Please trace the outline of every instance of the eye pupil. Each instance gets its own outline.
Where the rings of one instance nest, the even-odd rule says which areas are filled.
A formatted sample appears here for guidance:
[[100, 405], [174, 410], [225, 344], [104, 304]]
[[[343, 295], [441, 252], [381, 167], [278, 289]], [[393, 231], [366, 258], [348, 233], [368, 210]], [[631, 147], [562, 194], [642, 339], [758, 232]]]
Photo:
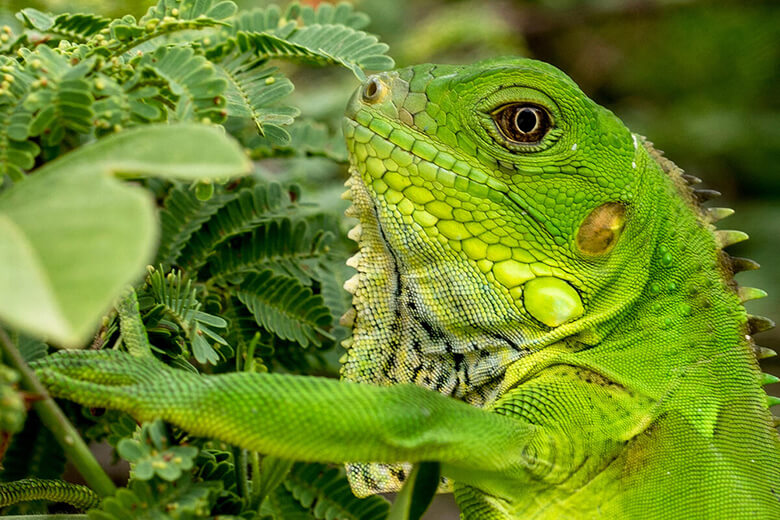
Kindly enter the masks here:
[[537, 110], [529, 107], [525, 107], [517, 112], [515, 123], [519, 131], [525, 133], [530, 133], [535, 129], [538, 123], [538, 119]]
[[514, 143], [520, 143], [530, 145], [537, 144], [541, 142], [553, 126], [552, 116], [546, 108], [535, 103], [525, 102], [505, 105], [492, 113], [492, 117], [502, 135]]

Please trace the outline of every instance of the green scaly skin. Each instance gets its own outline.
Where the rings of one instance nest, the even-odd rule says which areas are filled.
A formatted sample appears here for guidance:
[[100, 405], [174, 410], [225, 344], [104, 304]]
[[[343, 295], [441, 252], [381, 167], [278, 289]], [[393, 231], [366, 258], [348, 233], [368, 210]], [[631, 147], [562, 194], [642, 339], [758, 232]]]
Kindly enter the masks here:
[[[740, 300], [761, 291], [737, 290], [732, 278], [735, 264], [721, 249], [744, 235], [713, 230], [712, 221], [728, 211], [702, 211], [678, 169], [609, 112], [588, 99], [569, 78], [548, 64], [507, 57], [464, 66], [422, 65], [372, 77], [350, 100], [344, 129], [353, 162], [348, 195], [360, 224], [351, 234], [361, 249], [349, 262], [359, 273], [344, 286], [354, 294], [354, 310], [344, 318], [355, 330], [343, 363], [343, 382], [305, 377], [244, 373], [206, 377], [170, 369], [155, 360], [130, 359], [118, 352], [83, 352], [54, 355], [36, 364], [38, 374], [54, 394], [87, 405], [122, 409], [145, 421], [160, 417], [198, 435], [216, 437], [243, 447], [289, 459], [349, 463], [349, 475], [357, 494], [396, 489], [411, 463], [438, 459], [466, 519], [570, 518], [649, 519], [780, 518], [780, 440], [772, 424], [750, 333], [754, 330]], [[508, 140], [495, 121], [497, 109], [529, 101], [549, 112], [553, 127], [537, 145], [523, 145]]]

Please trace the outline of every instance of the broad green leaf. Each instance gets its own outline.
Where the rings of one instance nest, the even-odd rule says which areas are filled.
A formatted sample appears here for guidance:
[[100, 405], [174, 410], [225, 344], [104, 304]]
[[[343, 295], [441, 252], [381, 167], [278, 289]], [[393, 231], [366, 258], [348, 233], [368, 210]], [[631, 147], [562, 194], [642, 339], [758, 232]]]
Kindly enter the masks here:
[[436, 462], [423, 462], [415, 465], [402, 489], [398, 494], [388, 516], [388, 520], [419, 520], [430, 505], [440, 481], [440, 464]]
[[250, 164], [238, 145], [215, 128], [198, 125], [159, 125], [122, 132], [76, 150], [48, 164], [0, 195], [0, 320], [37, 337], [45, 337], [62, 346], [77, 347], [84, 343], [102, 315], [124, 286], [140, 275], [145, 265], [151, 260], [158, 233], [155, 205], [150, 195], [140, 188], [122, 183], [114, 177], [158, 176], [191, 180], [204, 177], [225, 177], [248, 173]]

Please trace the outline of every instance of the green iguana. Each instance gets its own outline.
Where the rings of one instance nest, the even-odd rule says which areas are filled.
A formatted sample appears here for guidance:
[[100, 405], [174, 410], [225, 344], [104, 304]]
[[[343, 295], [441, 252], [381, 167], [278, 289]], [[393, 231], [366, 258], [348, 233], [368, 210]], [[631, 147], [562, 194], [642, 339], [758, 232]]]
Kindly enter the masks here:
[[349, 464], [348, 474], [357, 494], [397, 489], [412, 462], [439, 460], [465, 519], [671, 519], [780, 519], [780, 442], [770, 414], [756, 357], [769, 353], [755, 346], [750, 335], [768, 326], [768, 320], [747, 315], [741, 302], [764, 292], [735, 286], [732, 273], [755, 266], [749, 260], [730, 258], [721, 248], [747, 237], [738, 231], [716, 231], [712, 224], [731, 210], [698, 205], [711, 192], [691, 190], [692, 180], [605, 109], [588, 99], [568, 77], [550, 65], [526, 59], [502, 58], [465, 66], [422, 65], [370, 77], [350, 100], [344, 126], [353, 165], [347, 197], [355, 202], [348, 213], [361, 222], [350, 234], [361, 246], [349, 263], [358, 273], [345, 286], [354, 296], [354, 309], [343, 319], [355, 329], [343, 362], [343, 382], [311, 377], [241, 373], [204, 377], [113, 351], [60, 353], [34, 365], [53, 394], [90, 406], [122, 409], [145, 421], [160, 417], [197, 435], [216, 437], [249, 449], [291, 459]]

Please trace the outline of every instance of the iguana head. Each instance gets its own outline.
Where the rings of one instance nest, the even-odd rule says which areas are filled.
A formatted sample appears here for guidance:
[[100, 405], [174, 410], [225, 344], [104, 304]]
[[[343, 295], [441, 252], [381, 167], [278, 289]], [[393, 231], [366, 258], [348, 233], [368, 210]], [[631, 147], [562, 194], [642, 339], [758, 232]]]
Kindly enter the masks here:
[[409, 381], [482, 406], [494, 399], [496, 384], [509, 364], [533, 350], [574, 335], [582, 342], [597, 341], [597, 326], [622, 309], [644, 283], [653, 218], [653, 174], [664, 175], [637, 138], [611, 112], [590, 101], [568, 77], [550, 65], [528, 59], [502, 58], [465, 66], [423, 65], [371, 76], [350, 100], [344, 125], [353, 171], [348, 184], [353, 206], [348, 212], [361, 222], [350, 235], [359, 242], [359, 253], [348, 262], [359, 271], [345, 286], [354, 294], [354, 310], [345, 319], [355, 328], [341, 374], [349, 380], [389, 384]]

